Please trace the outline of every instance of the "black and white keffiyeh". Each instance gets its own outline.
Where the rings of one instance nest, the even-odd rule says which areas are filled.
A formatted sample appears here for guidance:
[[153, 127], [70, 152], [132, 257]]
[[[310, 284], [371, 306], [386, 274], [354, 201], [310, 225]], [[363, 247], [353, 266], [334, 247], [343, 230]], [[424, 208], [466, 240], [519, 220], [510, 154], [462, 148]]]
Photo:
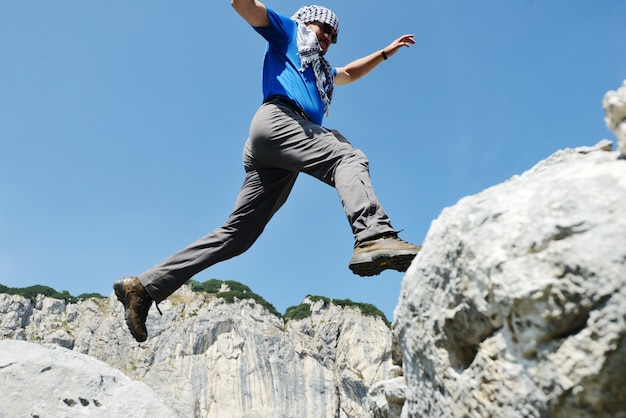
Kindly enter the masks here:
[[318, 91], [325, 105], [325, 114], [329, 116], [329, 109], [333, 94], [334, 88], [334, 75], [330, 63], [320, 54], [321, 50], [316, 34], [307, 28], [306, 23], [315, 22], [325, 23], [331, 26], [338, 32], [339, 26], [337, 16], [331, 10], [321, 6], [313, 5], [301, 7], [291, 18], [298, 23], [297, 43], [298, 47], [298, 52], [301, 59], [301, 67], [300, 71], [305, 71], [308, 66], [311, 66], [315, 75], [316, 85]]

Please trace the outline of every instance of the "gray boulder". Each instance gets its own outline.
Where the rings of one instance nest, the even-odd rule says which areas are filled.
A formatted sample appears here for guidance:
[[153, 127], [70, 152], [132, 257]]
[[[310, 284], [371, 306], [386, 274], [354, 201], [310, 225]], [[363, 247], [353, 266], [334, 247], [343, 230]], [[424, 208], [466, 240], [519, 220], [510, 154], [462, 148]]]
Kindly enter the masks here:
[[160, 417], [167, 418], [176, 417], [175, 413], [164, 404], [153, 390], [143, 383], [132, 380], [119, 371], [91, 357], [54, 345], [47, 347], [41, 345], [15, 340], [0, 340], [0, 391], [2, 398], [0, 405], [0, 417], [55, 417], [60, 418], [82, 416], [109, 418], [114, 417]]
[[403, 417], [626, 417], [626, 226], [626, 161], [620, 159], [607, 140], [594, 147], [559, 151], [527, 172], [504, 183], [463, 199], [455, 206], [444, 210], [428, 231], [422, 250], [405, 276], [395, 314], [395, 332], [403, 356], [403, 369], [407, 383]]

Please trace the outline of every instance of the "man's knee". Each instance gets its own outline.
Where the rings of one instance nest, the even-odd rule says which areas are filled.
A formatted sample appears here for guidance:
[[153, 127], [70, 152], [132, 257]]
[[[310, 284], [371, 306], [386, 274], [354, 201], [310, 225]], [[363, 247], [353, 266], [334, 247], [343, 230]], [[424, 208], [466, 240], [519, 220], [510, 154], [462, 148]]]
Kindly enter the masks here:
[[369, 161], [366, 155], [359, 149], [353, 148], [350, 152], [346, 154], [342, 160], [342, 164], [348, 166], [358, 166], [364, 168], [365, 170], [369, 170]]
[[347, 164], [359, 164], [365, 167], [369, 167], [369, 162], [367, 157], [361, 150], [354, 147], [339, 131], [335, 130], [331, 130], [331, 131], [337, 140], [344, 145], [342, 163]]

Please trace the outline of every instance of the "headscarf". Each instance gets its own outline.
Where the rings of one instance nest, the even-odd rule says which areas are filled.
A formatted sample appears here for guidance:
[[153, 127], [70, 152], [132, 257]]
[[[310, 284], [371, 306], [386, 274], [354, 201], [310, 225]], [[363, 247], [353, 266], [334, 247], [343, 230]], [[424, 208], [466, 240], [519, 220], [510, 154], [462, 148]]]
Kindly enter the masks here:
[[324, 103], [324, 110], [326, 115], [329, 115], [329, 109], [333, 94], [334, 88], [334, 76], [331, 65], [320, 53], [321, 49], [319, 42], [315, 33], [306, 27], [306, 23], [315, 22], [325, 23], [331, 26], [338, 32], [339, 25], [337, 16], [330, 9], [320, 6], [312, 5], [302, 7], [290, 18], [298, 23], [297, 43], [302, 65], [300, 71], [305, 71], [308, 66], [312, 67], [315, 77], [316, 85], [318, 92]]

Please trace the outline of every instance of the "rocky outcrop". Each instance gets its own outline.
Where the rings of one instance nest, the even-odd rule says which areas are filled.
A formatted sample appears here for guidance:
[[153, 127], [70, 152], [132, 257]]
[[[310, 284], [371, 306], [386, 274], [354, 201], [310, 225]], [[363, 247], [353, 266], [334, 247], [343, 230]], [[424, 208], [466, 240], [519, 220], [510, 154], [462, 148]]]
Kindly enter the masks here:
[[162, 402], [156, 393], [145, 384], [132, 380], [119, 371], [91, 357], [53, 345], [47, 348], [38, 344], [12, 340], [0, 340], [0, 391], [2, 398], [0, 405], [0, 417], [66, 417], [87, 416], [95, 418], [125, 417], [148, 418], [166, 418], [174, 416], [174, 412]]
[[[363, 414], [364, 399], [371, 385], [388, 377], [391, 367], [391, 331], [381, 318], [362, 315], [360, 309], [337, 306], [322, 299], [304, 301], [310, 305], [310, 317], [285, 322], [251, 299], [226, 303], [223, 298], [193, 292], [186, 286], [160, 305], [163, 317], [153, 308], [148, 317], [149, 340], [139, 345], [131, 337], [124, 322], [121, 304], [115, 299], [91, 299], [67, 305], [63, 301], [40, 296], [33, 302], [19, 296], [0, 295], [0, 338], [56, 345], [100, 360], [151, 387], [177, 417], [357, 417]], [[25, 391], [24, 396], [34, 402], [41, 393]], [[43, 365], [30, 371], [38, 373], [48, 365]], [[92, 378], [96, 380], [103, 372], [94, 371]], [[85, 362], [84, 373], [89, 374], [90, 365]], [[84, 400], [98, 397], [91, 395], [81, 395]], [[53, 359], [48, 366], [58, 368]]]
[[626, 81], [624, 81], [622, 87], [614, 91], [610, 91], [605, 94], [603, 102], [603, 106], [605, 113], [605, 120], [607, 127], [614, 132], [618, 140], [618, 148], [622, 158], [626, 158]]
[[607, 140], [594, 147], [559, 151], [527, 172], [504, 183], [463, 199], [453, 207], [445, 209], [430, 228], [420, 253], [405, 276], [395, 314], [395, 332], [402, 352], [406, 397], [401, 417], [626, 417], [626, 223], [626, 161], [620, 159]]

